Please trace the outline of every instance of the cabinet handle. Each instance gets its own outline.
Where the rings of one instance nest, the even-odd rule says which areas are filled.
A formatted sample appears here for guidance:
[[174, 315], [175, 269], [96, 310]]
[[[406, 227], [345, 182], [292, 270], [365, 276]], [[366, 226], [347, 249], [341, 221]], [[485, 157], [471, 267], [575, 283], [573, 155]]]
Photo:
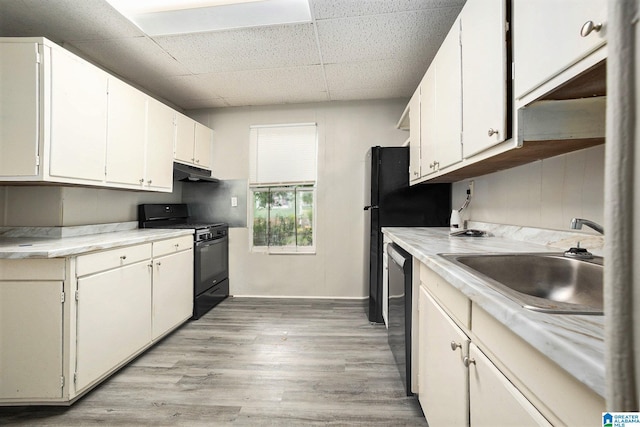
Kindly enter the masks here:
[[603, 25], [602, 23], [598, 23], [596, 24], [592, 21], [591, 20], [584, 23], [580, 31], [580, 35], [583, 37], [586, 37], [592, 33], [593, 31], [598, 32], [602, 29]]
[[120, 260], [124, 261], [124, 259], [125, 261], [127, 257], [126, 255], [122, 255], [121, 257], [120, 255]]
[[492, 128], [491, 127], [488, 131], [488, 136], [490, 137], [499, 133], [499, 131]]
[[459, 343], [457, 343], [453, 341], [451, 341], [450, 346], [452, 351], [454, 351], [458, 348], [460, 348], [463, 346]]
[[465, 356], [463, 359], [463, 363], [465, 367], [469, 367], [472, 364], [476, 365], [475, 364], [475, 359], [470, 358], [469, 356]]

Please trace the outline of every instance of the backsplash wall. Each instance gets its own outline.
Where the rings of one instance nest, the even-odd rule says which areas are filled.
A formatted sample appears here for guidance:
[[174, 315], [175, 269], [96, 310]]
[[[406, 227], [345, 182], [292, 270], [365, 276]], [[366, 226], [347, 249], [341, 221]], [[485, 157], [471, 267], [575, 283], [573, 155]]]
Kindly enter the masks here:
[[[474, 195], [469, 208], [461, 213], [464, 220], [472, 219], [476, 221], [561, 230], [568, 230], [570, 222], [573, 217], [587, 218], [600, 224], [604, 224], [604, 145], [534, 162], [518, 167], [474, 178]], [[457, 208], [463, 205], [469, 180], [465, 180], [453, 184], [453, 206]], [[590, 232], [586, 227], [583, 231]]]
[[137, 221], [137, 205], [141, 203], [180, 203], [182, 198], [182, 183], [175, 181], [173, 193], [140, 192], [94, 188], [49, 186], [12, 186], [0, 187], [0, 226], [23, 226], [46, 227], [73, 226], [133, 221]]

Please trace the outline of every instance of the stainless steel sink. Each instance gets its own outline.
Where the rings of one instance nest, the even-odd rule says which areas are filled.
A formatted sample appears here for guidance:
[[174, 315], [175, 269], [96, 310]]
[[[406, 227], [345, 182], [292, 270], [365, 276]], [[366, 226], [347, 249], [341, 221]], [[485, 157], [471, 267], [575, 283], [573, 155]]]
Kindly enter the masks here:
[[494, 289], [528, 309], [552, 313], [577, 314], [603, 314], [603, 257], [595, 257], [589, 260], [582, 260], [565, 257], [561, 254], [539, 253], [528, 253], [526, 254], [443, 254], [442, 256], [468, 271], [481, 277]]

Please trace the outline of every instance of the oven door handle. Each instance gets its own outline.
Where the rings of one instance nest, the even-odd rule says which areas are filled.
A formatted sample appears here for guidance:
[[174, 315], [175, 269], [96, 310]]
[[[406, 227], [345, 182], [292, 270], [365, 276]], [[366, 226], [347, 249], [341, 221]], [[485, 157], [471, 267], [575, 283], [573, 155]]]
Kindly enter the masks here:
[[222, 243], [224, 243], [228, 239], [227, 235], [222, 238], [218, 238], [218, 239], [196, 242], [195, 246], [198, 248], [206, 247]]

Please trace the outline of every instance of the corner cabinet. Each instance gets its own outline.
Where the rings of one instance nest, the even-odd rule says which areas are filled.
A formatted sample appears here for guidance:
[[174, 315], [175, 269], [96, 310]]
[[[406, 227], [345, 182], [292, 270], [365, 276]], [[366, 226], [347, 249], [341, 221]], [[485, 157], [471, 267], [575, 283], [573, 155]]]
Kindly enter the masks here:
[[466, 296], [425, 265], [420, 265], [420, 288], [418, 306], [418, 341], [417, 368], [419, 401], [429, 425], [466, 426], [486, 426], [490, 425], [521, 426], [588, 425], [599, 419], [604, 407], [604, 399], [582, 384], [469, 300]]
[[193, 262], [192, 235], [112, 249], [66, 258], [42, 259], [0, 260], [0, 405], [27, 405], [32, 404], [69, 405], [191, 317], [193, 305]]
[[[180, 114], [133, 87], [44, 38], [0, 38], [0, 183], [52, 183], [138, 190], [171, 192], [173, 183], [172, 167], [176, 133], [175, 116]], [[211, 168], [211, 130], [188, 118], [191, 127], [190, 156], [200, 167]]]

